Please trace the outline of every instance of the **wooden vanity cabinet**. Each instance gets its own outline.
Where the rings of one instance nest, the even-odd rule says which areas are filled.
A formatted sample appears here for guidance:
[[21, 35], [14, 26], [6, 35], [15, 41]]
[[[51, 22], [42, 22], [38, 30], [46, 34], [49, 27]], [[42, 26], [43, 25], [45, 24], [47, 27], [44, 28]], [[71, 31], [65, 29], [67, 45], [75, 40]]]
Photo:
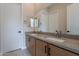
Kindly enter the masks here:
[[77, 56], [77, 54], [71, 52], [63, 49], [55, 46], [53, 45], [49, 45], [50, 52], [49, 50], [50, 57], [51, 56]]
[[76, 56], [79, 55], [72, 52], [65, 49], [61, 48], [49, 43], [43, 41], [32, 37], [29, 37], [28, 40], [27, 46], [28, 45], [27, 47], [32, 55], [35, 56]]
[[47, 56], [48, 52], [47, 54], [47, 43], [40, 40], [36, 40], [36, 56]]
[[29, 42], [28, 46], [29, 44], [28, 48], [31, 54], [34, 56], [36, 55], [36, 51], [35, 53], [36, 49], [36, 43], [35, 38], [31, 37], [29, 37]]

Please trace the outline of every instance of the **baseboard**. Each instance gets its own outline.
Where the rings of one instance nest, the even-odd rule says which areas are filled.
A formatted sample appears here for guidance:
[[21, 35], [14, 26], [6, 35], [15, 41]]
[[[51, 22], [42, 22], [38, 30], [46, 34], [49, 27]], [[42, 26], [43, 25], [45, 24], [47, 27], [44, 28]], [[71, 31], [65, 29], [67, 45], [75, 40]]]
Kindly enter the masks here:
[[28, 47], [23, 47], [20, 49], [26, 49]]
[[3, 53], [0, 53], [0, 56], [3, 56]]

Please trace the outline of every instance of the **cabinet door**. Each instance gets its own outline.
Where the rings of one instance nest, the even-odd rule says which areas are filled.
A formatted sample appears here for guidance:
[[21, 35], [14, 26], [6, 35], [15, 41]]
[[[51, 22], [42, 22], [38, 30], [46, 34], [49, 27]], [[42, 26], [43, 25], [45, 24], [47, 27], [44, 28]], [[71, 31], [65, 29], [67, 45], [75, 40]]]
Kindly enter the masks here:
[[44, 42], [39, 40], [36, 40], [36, 55], [39, 56], [47, 56], [47, 43]]
[[65, 50], [52, 45], [49, 45], [50, 49], [50, 51], [49, 51], [51, 56], [75, 56], [77, 55], [73, 53]]
[[33, 56], [35, 56], [35, 38], [30, 37], [29, 40], [29, 47], [28, 48]]

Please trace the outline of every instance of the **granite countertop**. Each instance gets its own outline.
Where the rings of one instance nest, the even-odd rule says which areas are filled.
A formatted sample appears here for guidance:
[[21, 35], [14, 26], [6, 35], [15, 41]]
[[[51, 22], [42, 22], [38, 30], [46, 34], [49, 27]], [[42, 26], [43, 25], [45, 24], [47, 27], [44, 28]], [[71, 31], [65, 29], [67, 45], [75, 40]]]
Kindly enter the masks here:
[[[42, 40], [51, 44], [53, 44], [59, 47], [66, 49], [75, 53], [79, 54], [79, 40], [77, 39], [75, 39], [63, 38], [59, 40], [65, 40], [61, 42], [55, 41], [54, 41], [51, 39], [46, 39], [49, 38], [55, 38], [57, 37], [47, 35], [41, 34], [31, 34], [33, 33], [29, 34], [28, 35], [36, 38]], [[57, 38], [58, 40], [60, 39], [58, 38]]]

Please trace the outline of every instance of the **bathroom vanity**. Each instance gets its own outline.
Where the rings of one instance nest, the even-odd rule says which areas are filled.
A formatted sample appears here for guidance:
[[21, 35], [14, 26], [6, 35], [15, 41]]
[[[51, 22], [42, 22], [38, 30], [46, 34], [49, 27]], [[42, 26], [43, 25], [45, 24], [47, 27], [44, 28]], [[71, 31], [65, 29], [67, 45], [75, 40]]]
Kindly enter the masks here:
[[79, 54], [79, 45], [78, 47], [79, 43], [79, 40], [75, 39], [61, 38], [57, 38], [54, 36], [46, 35], [42, 34], [38, 34], [32, 33], [31, 34], [27, 34], [28, 39], [27, 37], [26, 41], [29, 43], [26, 44], [28, 49], [33, 56], [78, 56]]

